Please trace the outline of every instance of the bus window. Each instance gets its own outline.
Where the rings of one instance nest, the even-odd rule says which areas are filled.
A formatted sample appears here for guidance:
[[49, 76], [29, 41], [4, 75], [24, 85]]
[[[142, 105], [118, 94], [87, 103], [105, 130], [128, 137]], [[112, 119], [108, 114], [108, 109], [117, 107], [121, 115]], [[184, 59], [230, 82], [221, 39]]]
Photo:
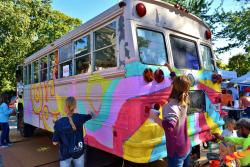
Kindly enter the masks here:
[[49, 64], [50, 66], [49, 71], [50, 69], [49, 76], [49, 80], [56, 79], [58, 78], [58, 54], [57, 54], [58, 52], [57, 51], [52, 53], [49, 55]]
[[171, 44], [173, 58], [174, 60], [174, 64], [176, 68], [185, 69], [185, 68], [197, 70], [200, 68], [198, 55], [197, 53], [197, 49], [195, 43], [195, 42], [183, 39], [184, 38], [179, 38], [175, 36], [170, 36], [170, 40]]
[[23, 82], [26, 86], [28, 83], [27, 70], [27, 66], [24, 66], [23, 71]]
[[213, 71], [215, 70], [213, 58], [211, 48], [207, 46], [204, 45], [200, 45], [201, 47], [200, 46], [201, 50], [201, 54], [203, 66], [205, 70]]
[[76, 59], [75, 58], [76, 70], [76, 74], [87, 73], [85, 72], [90, 72], [91, 67], [90, 54], [90, 37], [89, 35], [87, 36], [82, 38], [74, 42], [74, 51]]
[[32, 79], [31, 74], [31, 64], [30, 64], [26, 67], [28, 68], [27, 73], [27, 84], [31, 84], [31, 77]]
[[41, 67], [41, 79], [40, 77], [41, 82], [48, 80], [47, 79], [47, 69], [48, 57], [46, 56], [42, 58], [41, 61], [41, 65], [40, 63]]
[[137, 37], [139, 54], [140, 58], [143, 63], [155, 65], [164, 65], [167, 61], [167, 55], [165, 45], [164, 36], [162, 33], [144, 29], [138, 28], [137, 31]]
[[206, 111], [205, 108], [205, 95], [203, 91], [201, 90], [193, 90], [195, 91], [190, 91], [189, 93], [190, 103], [188, 107], [188, 114], [198, 113], [199, 112]]
[[73, 56], [72, 51], [72, 43], [70, 43], [60, 48], [59, 49], [59, 58], [60, 74], [60, 78], [71, 76], [72, 76], [72, 54]]
[[95, 45], [94, 50], [94, 71], [105, 69], [112, 67], [116, 67], [117, 65], [117, 60], [115, 54], [116, 33], [116, 22], [112, 22], [112, 23], [94, 32], [94, 41]]
[[39, 81], [39, 64], [38, 60], [34, 62], [33, 63], [33, 83], [38, 83]]

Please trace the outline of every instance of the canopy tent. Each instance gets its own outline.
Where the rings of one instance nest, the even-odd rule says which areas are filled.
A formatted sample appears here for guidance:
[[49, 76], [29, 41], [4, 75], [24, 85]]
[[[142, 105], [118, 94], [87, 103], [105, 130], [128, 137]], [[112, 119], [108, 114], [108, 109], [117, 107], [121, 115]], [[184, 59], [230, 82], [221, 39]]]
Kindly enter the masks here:
[[238, 85], [245, 86], [250, 86], [250, 72], [248, 72], [248, 73], [242, 76], [235, 79], [230, 80], [230, 82], [237, 83]]
[[223, 79], [236, 79], [237, 77], [237, 73], [234, 71], [230, 71], [224, 70], [217, 68], [218, 74], [220, 74], [221, 75]]

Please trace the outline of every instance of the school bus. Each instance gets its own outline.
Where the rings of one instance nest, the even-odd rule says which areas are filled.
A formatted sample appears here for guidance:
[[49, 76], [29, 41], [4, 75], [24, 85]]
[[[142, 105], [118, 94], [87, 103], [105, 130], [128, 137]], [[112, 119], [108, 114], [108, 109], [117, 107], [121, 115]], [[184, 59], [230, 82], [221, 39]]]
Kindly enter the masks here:
[[156, 0], [124, 0], [97, 16], [25, 59], [23, 66], [23, 79], [24, 83], [23, 98], [23, 133], [31, 136], [34, 126], [53, 132], [54, 121], [65, 115], [64, 108], [64, 102], [67, 96], [74, 96], [77, 100], [77, 113], [88, 113], [92, 110], [97, 114], [97, 118], [87, 122], [85, 127], [86, 131], [86, 141], [88, 145], [103, 151], [113, 154], [126, 160], [138, 163], [145, 163], [154, 161], [167, 156], [165, 135], [163, 129], [149, 119], [149, 111], [153, 104], [161, 105], [160, 111], [167, 102], [171, 91], [171, 85], [170, 70], [163, 64], [168, 63], [177, 75], [187, 75], [192, 82], [192, 87], [190, 93], [191, 103], [188, 110], [188, 133], [192, 142], [192, 146], [196, 146], [211, 139], [210, 132], [220, 132], [223, 122], [220, 116], [220, 86], [221, 76], [216, 72], [214, 58], [211, 45], [211, 32], [208, 26], [200, 19], [179, 5], [174, 5]]

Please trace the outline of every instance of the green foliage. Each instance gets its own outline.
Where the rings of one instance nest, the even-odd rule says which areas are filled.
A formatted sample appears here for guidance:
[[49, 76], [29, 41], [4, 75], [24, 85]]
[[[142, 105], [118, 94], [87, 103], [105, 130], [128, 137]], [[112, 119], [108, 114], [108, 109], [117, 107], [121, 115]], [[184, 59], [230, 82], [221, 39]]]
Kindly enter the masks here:
[[224, 64], [222, 61], [218, 60], [216, 61], [216, 65], [219, 69], [228, 70], [227, 64]]
[[228, 68], [230, 70], [234, 70], [236, 71], [238, 76], [244, 75], [245, 74], [250, 71], [250, 54], [241, 54], [234, 56], [229, 59]]
[[25, 57], [30, 55], [65, 34], [69, 31], [80, 25], [80, 20], [69, 17], [57, 11], [53, 11], [51, 7], [51, 0], [7, 0], [0, 0], [0, 9], [1, 13], [0, 22], [0, 85], [0, 91], [13, 90], [15, 89], [15, 72], [17, 65], [22, 63]]
[[221, 26], [220, 31], [216, 32], [215, 35], [216, 38], [224, 38], [231, 42], [226, 46], [218, 49], [217, 51], [220, 52], [224, 52], [236, 47], [244, 47], [245, 51], [249, 53], [250, 53], [250, 8], [248, 7], [249, 8], [244, 8], [243, 7], [241, 11], [231, 12], [233, 11], [226, 12], [222, 10], [222, 12], [221, 13], [217, 12], [217, 13], [211, 20], [212, 23], [216, 24]]
[[210, 18], [210, 15], [207, 14], [210, 9], [212, 4], [214, 0], [161, 0], [163, 1], [174, 4], [178, 4], [185, 8], [191, 13], [205, 20], [206, 20]]

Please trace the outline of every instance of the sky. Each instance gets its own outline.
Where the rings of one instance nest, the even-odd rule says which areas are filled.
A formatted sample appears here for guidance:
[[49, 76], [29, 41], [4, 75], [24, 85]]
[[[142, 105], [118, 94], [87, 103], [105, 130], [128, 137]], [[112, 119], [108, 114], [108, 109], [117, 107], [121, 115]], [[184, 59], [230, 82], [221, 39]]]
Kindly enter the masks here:
[[[119, 0], [53, 0], [52, 5], [53, 9], [60, 11], [65, 14], [72, 17], [79, 18], [83, 23], [87, 21], [96, 16], [110, 7], [119, 2]], [[224, 0], [223, 7], [225, 11], [232, 10], [240, 10], [240, 3], [235, 3], [235, 0]], [[242, 48], [235, 48], [237, 49], [232, 49], [232, 50], [219, 55], [219, 58], [225, 60], [226, 62], [224, 63], [228, 63], [228, 60], [230, 57], [239, 53], [243, 53], [244, 52]], [[226, 45], [227, 41], [223, 39], [218, 40], [214, 42], [213, 48], [214, 46], [215, 50], [217, 47], [221, 47]], [[217, 7], [221, 1], [222, 0], [214, 0], [212, 7], [213, 8]]]

